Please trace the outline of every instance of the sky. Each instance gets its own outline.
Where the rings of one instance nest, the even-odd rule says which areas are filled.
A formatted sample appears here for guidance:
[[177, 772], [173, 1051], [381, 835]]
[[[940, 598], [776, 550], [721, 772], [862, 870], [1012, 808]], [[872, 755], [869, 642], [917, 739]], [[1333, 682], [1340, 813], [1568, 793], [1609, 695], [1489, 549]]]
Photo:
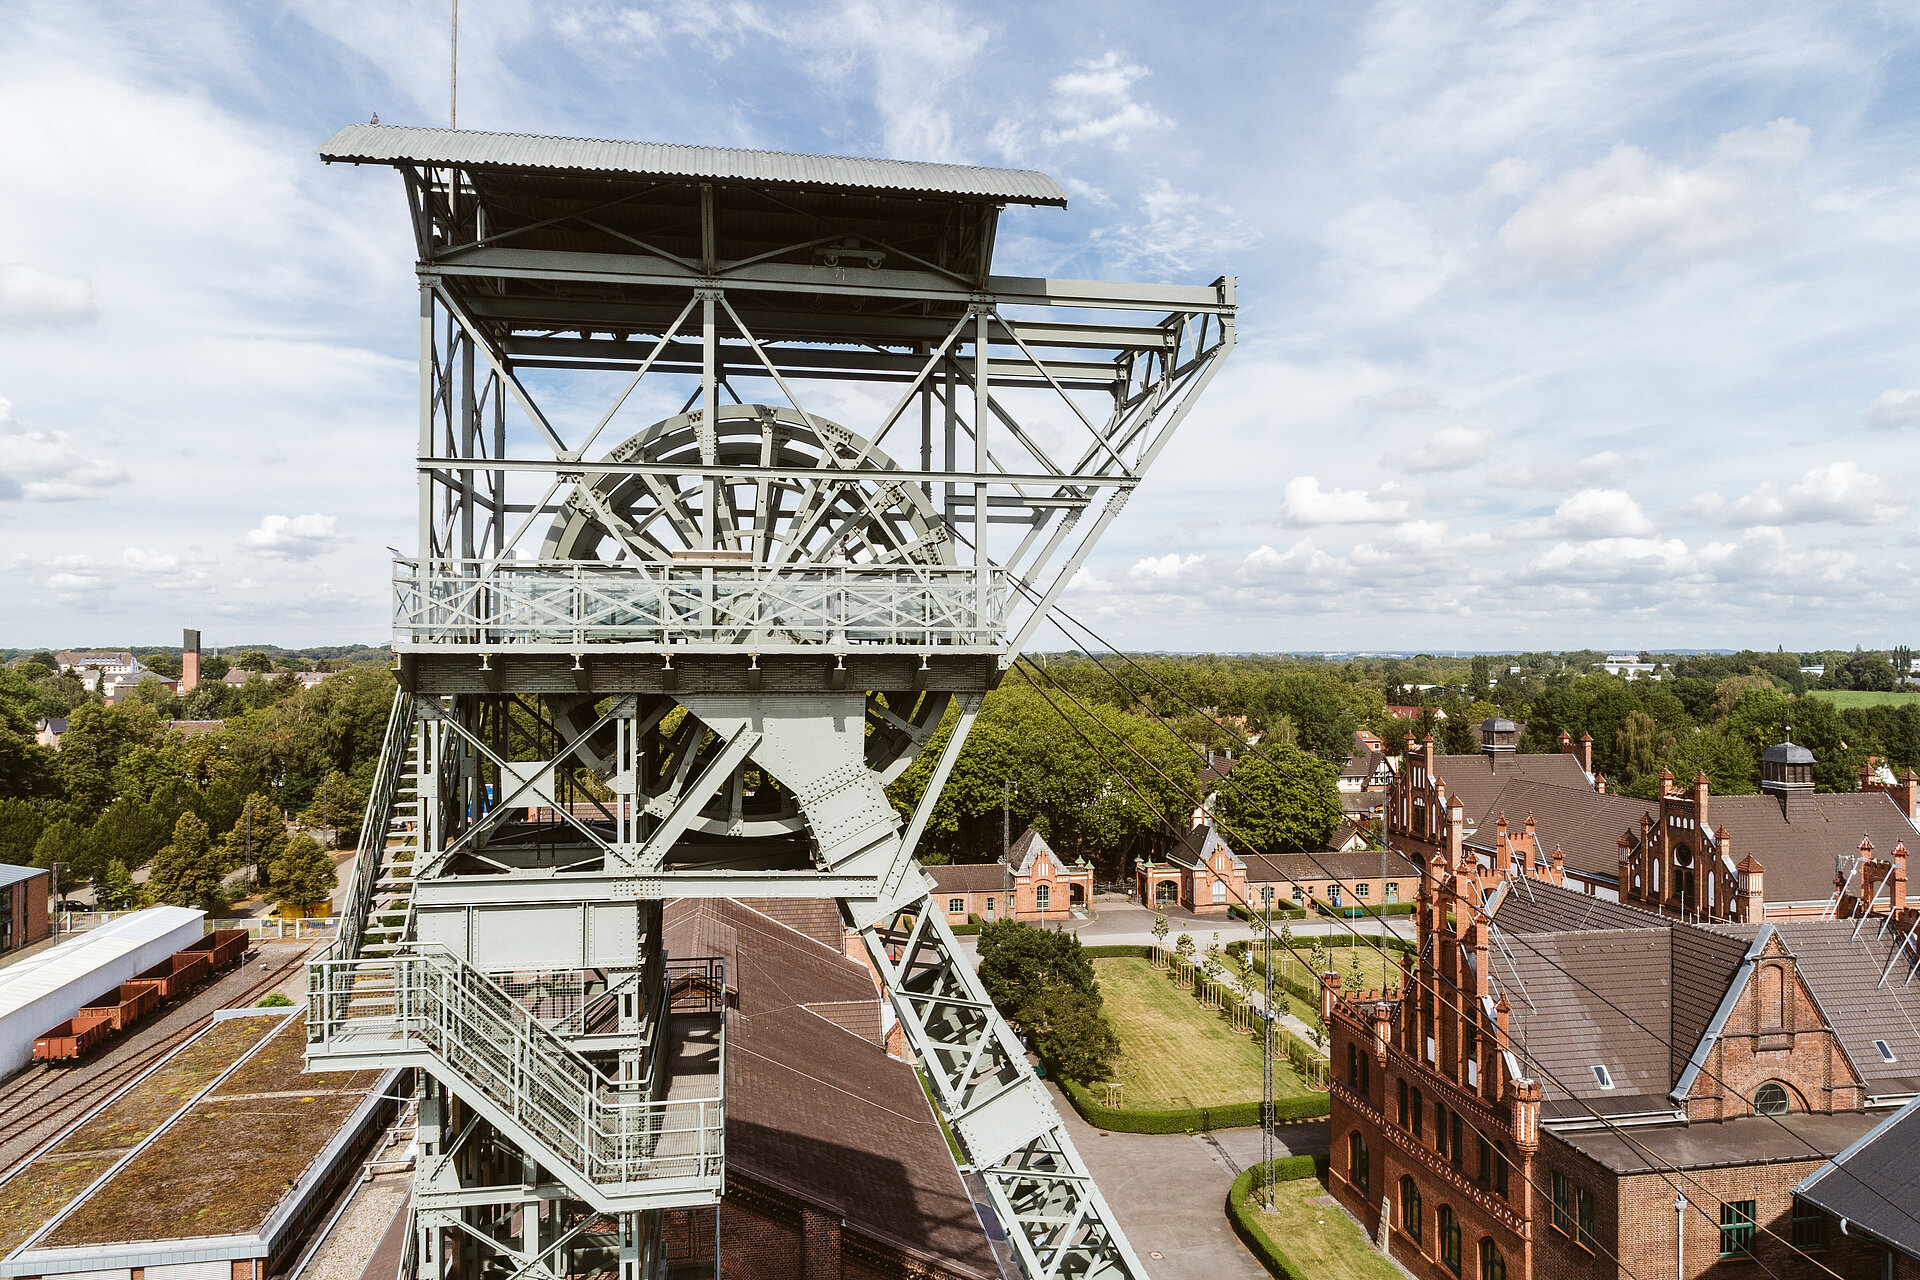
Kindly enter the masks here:
[[[461, 7], [458, 113], [462, 128], [936, 160], [1045, 170], [1071, 193], [1069, 209], [1011, 209], [1002, 219], [999, 273], [1195, 283], [1238, 277], [1239, 346], [1064, 599], [1107, 640], [1128, 648], [1235, 651], [1884, 646], [1912, 642], [1920, 623], [1916, 434], [1920, 425], [1920, 10], [1865, 2], [1218, 4], [1177, 15], [1163, 4], [753, 3], [639, 5], [468, 0]], [[0, 504], [0, 646], [173, 643], [191, 625], [211, 644], [383, 642], [390, 548], [411, 546], [416, 399], [413, 260], [393, 172], [322, 165], [316, 147], [345, 123], [448, 123], [448, 3], [0, 3]]]

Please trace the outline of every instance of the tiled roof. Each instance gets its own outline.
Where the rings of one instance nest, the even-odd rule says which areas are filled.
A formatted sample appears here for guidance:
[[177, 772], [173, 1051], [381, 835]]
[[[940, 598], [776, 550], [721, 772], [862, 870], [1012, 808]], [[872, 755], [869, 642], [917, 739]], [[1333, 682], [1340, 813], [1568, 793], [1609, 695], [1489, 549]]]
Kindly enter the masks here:
[[1841, 1152], [1874, 1127], [1882, 1117], [1872, 1113], [1848, 1112], [1830, 1114], [1797, 1112], [1778, 1117], [1744, 1116], [1713, 1123], [1636, 1127], [1623, 1133], [1601, 1129], [1557, 1133], [1555, 1137], [1605, 1167], [1623, 1174], [1646, 1173], [1653, 1170], [1690, 1169], [1815, 1161]]
[[1712, 796], [1708, 809], [1710, 823], [1729, 832], [1736, 858], [1755, 855], [1765, 869], [1764, 891], [1768, 904], [1826, 901], [1833, 893], [1837, 857], [1857, 854], [1862, 836], [1872, 839], [1878, 857], [1889, 857], [1896, 843], [1906, 842], [1910, 852], [1920, 853], [1920, 833], [1888, 794], [1881, 792], [1791, 795], [1785, 804], [1774, 795]]
[[997, 862], [980, 864], [951, 864], [926, 866], [922, 868], [933, 882], [939, 893], [992, 892], [1003, 891], [1011, 885], [1005, 863]]
[[1497, 753], [1493, 755], [1478, 753], [1436, 756], [1433, 771], [1446, 785], [1449, 795], [1458, 797], [1470, 817], [1485, 810], [1502, 788], [1514, 780], [1541, 783], [1568, 789], [1591, 789], [1591, 783], [1574, 755], [1562, 753]]
[[1192, 868], [1203, 867], [1211, 857], [1216, 848], [1226, 845], [1211, 822], [1189, 829], [1165, 855], [1166, 860]]
[[1248, 884], [1279, 881], [1311, 881], [1369, 879], [1385, 874], [1389, 879], [1398, 876], [1417, 882], [1420, 876], [1419, 868], [1396, 851], [1365, 850], [1348, 852], [1323, 851], [1319, 852], [1273, 855], [1243, 854]]
[[1029, 828], [1012, 842], [1006, 861], [1015, 874], [1027, 874], [1034, 856], [1044, 851], [1058, 866], [1062, 861], [1036, 829]]
[[1860, 1229], [1912, 1256], [1920, 1256], [1920, 1162], [1913, 1154], [1920, 1145], [1920, 1098], [1897, 1111], [1794, 1189], [1797, 1196], [1848, 1222], [1849, 1232]]
[[1508, 880], [1506, 890], [1495, 906], [1492, 917], [1498, 929], [1517, 935], [1595, 930], [1665, 927], [1670, 920], [1642, 909], [1522, 876]]
[[878, 1029], [879, 992], [867, 967], [735, 901], [680, 899], [666, 905], [665, 928], [669, 954], [679, 958], [720, 940], [739, 1005], [728, 1016], [726, 1145], [729, 1170], [829, 1206], [858, 1231], [940, 1259], [963, 1274], [999, 1274], [984, 1233], [912, 1066], [890, 1057], [867, 1033]]
[[[1563, 852], [1567, 867], [1580, 872], [1616, 878], [1621, 852], [1617, 844], [1621, 835], [1637, 827], [1641, 816], [1657, 805], [1630, 797], [1593, 791], [1583, 780], [1575, 786], [1515, 778], [1496, 788], [1481, 789], [1481, 799], [1475, 804], [1463, 796], [1463, 806], [1472, 832], [1464, 842], [1475, 849], [1493, 850], [1497, 840], [1497, 819], [1504, 814], [1511, 830], [1518, 830], [1529, 815], [1535, 819], [1538, 848], [1544, 859], [1556, 848]], [[1523, 759], [1572, 759], [1568, 757], [1519, 757]], [[1442, 774], [1452, 791], [1452, 776]]]

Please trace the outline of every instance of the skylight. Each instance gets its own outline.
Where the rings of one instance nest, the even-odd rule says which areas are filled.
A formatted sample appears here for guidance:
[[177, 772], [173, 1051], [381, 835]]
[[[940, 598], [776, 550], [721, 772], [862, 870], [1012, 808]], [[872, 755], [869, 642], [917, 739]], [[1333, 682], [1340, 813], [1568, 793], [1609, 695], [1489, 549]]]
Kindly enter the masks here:
[[1875, 1039], [1873, 1044], [1879, 1055], [1884, 1062], [1892, 1063], [1897, 1060], [1887, 1041], [1880, 1039]]
[[1604, 1090], [1610, 1090], [1614, 1088], [1614, 1082], [1607, 1068], [1602, 1065], [1595, 1064], [1592, 1068], [1593, 1073], [1600, 1088]]

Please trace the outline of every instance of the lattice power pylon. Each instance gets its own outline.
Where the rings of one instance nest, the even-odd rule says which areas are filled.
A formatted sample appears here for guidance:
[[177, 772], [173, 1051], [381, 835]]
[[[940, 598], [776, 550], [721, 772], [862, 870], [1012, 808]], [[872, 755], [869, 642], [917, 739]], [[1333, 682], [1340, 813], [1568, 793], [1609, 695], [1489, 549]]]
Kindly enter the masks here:
[[[419, 277], [418, 551], [394, 564], [392, 599], [400, 691], [369, 809], [353, 902], [338, 945], [313, 971], [309, 1061], [317, 1068], [406, 1063], [422, 1068], [421, 1149], [409, 1274], [556, 1278], [617, 1269], [625, 1280], [666, 1274], [664, 1211], [714, 1205], [724, 1188], [724, 975], [715, 961], [662, 955], [661, 901], [678, 897], [835, 898], [864, 938], [908, 1040], [1030, 1277], [1144, 1275], [1024, 1056], [959, 950], [911, 855], [980, 706], [1209, 382], [1234, 342], [1232, 280], [1192, 288], [992, 275], [997, 220], [1007, 204], [1064, 206], [1064, 193], [1043, 174], [956, 166], [355, 125], [323, 146], [325, 160], [394, 166], [404, 180]], [[883, 789], [950, 725], [919, 804], [904, 823]]]

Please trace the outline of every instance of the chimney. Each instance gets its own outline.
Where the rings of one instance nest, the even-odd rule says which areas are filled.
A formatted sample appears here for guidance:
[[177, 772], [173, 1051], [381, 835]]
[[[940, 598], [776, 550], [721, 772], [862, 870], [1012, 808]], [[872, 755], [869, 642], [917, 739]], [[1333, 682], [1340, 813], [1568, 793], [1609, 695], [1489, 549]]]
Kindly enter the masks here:
[[1897, 911], [1904, 909], [1907, 904], [1907, 879], [1906, 870], [1907, 852], [1902, 841], [1897, 842], [1892, 854], [1892, 862], [1890, 894], [1890, 910]]
[[1564, 886], [1565, 876], [1564, 868], [1565, 864], [1565, 856], [1562, 849], [1557, 844], [1552, 856], [1552, 883]]
[[[1757, 923], [1765, 919], [1765, 902], [1763, 882], [1763, 865], [1750, 854], [1737, 865], [1736, 918], [1742, 923]], [[1724, 829], [1716, 833], [1726, 849], [1727, 835]]]
[[1423, 763], [1429, 779], [1433, 776], [1435, 764], [1435, 753], [1433, 740], [1430, 734], [1423, 739]]
[[1338, 999], [1342, 980], [1337, 971], [1330, 969], [1318, 975], [1320, 986], [1320, 1016], [1323, 1024], [1329, 1024], [1332, 1019], [1332, 1011]]
[[1701, 769], [1693, 781], [1693, 799], [1696, 811], [1694, 816], [1698, 824], [1697, 829], [1702, 831], [1711, 830], [1708, 820], [1710, 785], [1707, 775]]
[[1592, 756], [1592, 741], [1591, 735], [1583, 732], [1577, 754], [1582, 769], [1590, 775], [1593, 771]]
[[1392, 1011], [1384, 1001], [1373, 1006], [1371, 1030], [1372, 1034], [1372, 1049], [1376, 1065], [1381, 1068], [1385, 1068], [1390, 1041]]
[[[1463, 860], [1464, 810], [1457, 798], [1449, 797], [1448, 868], [1456, 872], [1461, 866]], [[1431, 743], [1430, 739], [1428, 745], [1430, 751]]]
[[1895, 797], [1897, 802], [1908, 816], [1910, 821], [1920, 822], [1920, 776], [1910, 767], [1905, 773]]
[[200, 634], [197, 630], [185, 629], [183, 635], [182, 658], [180, 692], [183, 696], [193, 691], [199, 685], [201, 672]]

